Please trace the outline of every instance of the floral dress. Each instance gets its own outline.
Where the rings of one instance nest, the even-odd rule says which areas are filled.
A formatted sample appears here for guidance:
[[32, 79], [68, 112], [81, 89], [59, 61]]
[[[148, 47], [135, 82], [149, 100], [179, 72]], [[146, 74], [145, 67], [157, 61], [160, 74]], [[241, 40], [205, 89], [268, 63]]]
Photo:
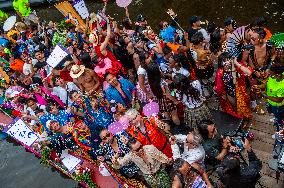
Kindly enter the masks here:
[[[139, 76], [140, 75], [144, 76], [145, 80], [144, 78], [144, 84], [146, 88], [146, 90], [154, 96], [151, 90], [148, 80], [148, 78], [146, 70], [140, 66], [139, 67], [137, 71], [137, 75]], [[137, 96], [139, 100], [143, 103], [145, 103], [149, 102], [149, 100], [146, 94], [147, 93], [144, 93], [139, 84], [139, 82], [136, 87], [137, 89]]]

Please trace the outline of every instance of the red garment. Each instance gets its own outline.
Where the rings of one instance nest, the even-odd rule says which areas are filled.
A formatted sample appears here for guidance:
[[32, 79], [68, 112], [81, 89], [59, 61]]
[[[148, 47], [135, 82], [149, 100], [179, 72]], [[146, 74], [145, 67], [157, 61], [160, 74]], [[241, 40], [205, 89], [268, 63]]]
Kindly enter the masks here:
[[[223, 111], [229, 114], [238, 118], [249, 118], [251, 117], [250, 104], [250, 100], [249, 96], [246, 91], [246, 75], [238, 68], [236, 69], [240, 76], [237, 77], [236, 84], [236, 94], [237, 108], [237, 112], [234, 111], [234, 109], [231, 104], [228, 100], [222, 97], [227, 95], [227, 94], [225, 90], [225, 86], [223, 81], [222, 79], [224, 74], [224, 70], [222, 69], [218, 69], [216, 74], [214, 90], [216, 91], [218, 97], [219, 103], [220, 104]], [[244, 67], [243, 63], [239, 63], [243, 65]]]
[[[158, 128], [155, 122], [154, 123], [154, 119], [151, 119], [151, 122], [145, 119], [144, 122], [144, 123], [146, 129], [146, 133], [148, 134], [143, 134], [142, 132], [138, 130], [132, 125], [128, 132], [131, 136], [135, 138], [143, 145], [153, 145], [163, 153], [169, 158], [172, 158], [173, 155], [171, 147], [169, 143], [168, 142], [167, 138]], [[148, 139], [147, 137], [148, 135]]]
[[60, 74], [60, 78], [61, 78], [65, 81], [69, 82], [73, 82], [73, 78], [70, 76], [70, 72], [68, 71], [60, 71], [59, 74]]
[[[121, 64], [116, 58], [110, 50], [106, 49], [107, 53], [108, 54], [104, 55], [102, 54], [100, 49], [100, 45], [96, 46], [95, 45], [95, 50], [98, 57], [102, 59], [108, 58], [110, 59], [112, 64], [112, 68], [107, 69], [107, 73], [108, 72], [116, 76], [120, 74], [122, 72], [123, 74], [127, 74], [126, 73], [122, 65]], [[99, 77], [103, 78], [103, 75], [99, 73], [97, 73]]]

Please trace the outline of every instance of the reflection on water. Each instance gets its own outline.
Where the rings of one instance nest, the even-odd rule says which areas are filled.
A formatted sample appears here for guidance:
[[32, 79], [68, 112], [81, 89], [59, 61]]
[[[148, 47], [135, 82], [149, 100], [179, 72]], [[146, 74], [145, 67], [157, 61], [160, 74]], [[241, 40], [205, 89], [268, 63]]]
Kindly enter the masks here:
[[[158, 23], [162, 20], [169, 20], [166, 10], [171, 7], [177, 14], [180, 23], [185, 30], [188, 26], [188, 18], [192, 15], [201, 15], [211, 21], [215, 21], [219, 26], [223, 26], [223, 20], [228, 16], [233, 16], [239, 25], [249, 24], [256, 16], [269, 16], [269, 22], [268, 26], [273, 32], [282, 31], [283, 33], [284, 23], [284, 0], [257, 0], [253, 1], [241, 0], [161, 0], [133, 0], [133, 2], [129, 8], [129, 11], [132, 18], [141, 13], [147, 17], [149, 22], [152, 27], [157, 29]], [[39, 160], [19, 146], [12, 146], [14, 145], [5, 141], [0, 141], [0, 187], [26, 188], [27, 187], [36, 188], [55, 187], [75, 187], [76, 183], [74, 181], [65, 179], [58, 175], [58, 173], [52, 173], [50, 169], [42, 167], [39, 163]], [[46, 20], [59, 20], [64, 18], [53, 6], [37, 7], [38, 15], [42, 18], [46, 18]], [[124, 9], [118, 7], [113, 3], [108, 6], [108, 11], [110, 15], [120, 20], [124, 15]], [[91, 1], [87, 0], [87, 4], [90, 12], [92, 12], [102, 8], [102, 4], [98, 4], [93, 0]]]
[[[274, 32], [283, 31], [284, 25], [284, 0], [257, 0], [253, 1], [241, 0], [133, 0], [132, 4], [129, 7], [129, 11], [132, 19], [141, 13], [147, 17], [149, 22], [152, 27], [157, 29], [158, 23], [162, 20], [169, 20], [169, 16], [165, 13], [168, 8], [172, 8], [178, 15], [179, 23], [185, 28], [189, 28], [188, 20], [191, 15], [198, 15], [203, 16], [208, 20], [216, 22], [222, 28], [224, 19], [228, 16], [232, 16], [237, 21], [239, 25], [245, 25], [250, 23], [255, 18], [259, 16], [267, 16], [269, 19], [269, 28]], [[39, 14], [42, 18], [46, 18], [50, 20], [56, 20], [61, 19], [64, 17], [51, 5], [44, 8], [39, 8]], [[119, 20], [124, 16], [124, 9], [116, 6], [116, 3], [109, 3], [108, 8], [108, 13]], [[102, 2], [102, 0], [86, 0], [89, 11], [92, 12], [102, 8], [102, 3], [94, 3], [97, 2]]]

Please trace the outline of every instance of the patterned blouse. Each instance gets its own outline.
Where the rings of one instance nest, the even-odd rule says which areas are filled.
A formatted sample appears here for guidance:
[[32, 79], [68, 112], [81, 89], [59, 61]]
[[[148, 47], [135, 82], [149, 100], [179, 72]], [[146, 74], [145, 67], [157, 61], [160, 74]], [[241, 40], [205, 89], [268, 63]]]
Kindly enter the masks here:
[[145, 145], [147, 146], [143, 146], [143, 147], [145, 154], [147, 157], [149, 164], [146, 164], [144, 160], [140, 157], [135, 154], [136, 153], [131, 152], [126, 155], [123, 157], [118, 159], [118, 164], [115, 164], [115, 168], [119, 168], [124, 166], [130, 163], [135, 163], [140, 169], [144, 174], [155, 174], [161, 167], [162, 163], [167, 163], [169, 162], [169, 158], [155, 147], [156, 146], [150, 145]]
[[[98, 151], [97, 149], [97, 154], [103, 156], [108, 160], [111, 160], [112, 158], [116, 153], [113, 148], [112, 148], [110, 144], [103, 144], [105, 145], [100, 145], [100, 147]], [[139, 168], [132, 162], [127, 165], [120, 168], [120, 171], [125, 175], [129, 177], [133, 177], [133, 175], [139, 171]], [[120, 157], [123, 157], [130, 152], [130, 148], [120, 140], [118, 136], [116, 136], [117, 140], [117, 144], [119, 149], [118, 154], [119, 152]]]

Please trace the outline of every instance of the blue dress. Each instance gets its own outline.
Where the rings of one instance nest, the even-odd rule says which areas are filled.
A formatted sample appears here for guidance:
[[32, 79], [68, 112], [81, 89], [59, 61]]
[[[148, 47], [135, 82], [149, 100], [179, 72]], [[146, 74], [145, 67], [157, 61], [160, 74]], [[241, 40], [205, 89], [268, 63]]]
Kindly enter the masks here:
[[119, 103], [125, 106], [130, 106], [132, 99], [132, 94], [135, 89], [136, 89], [134, 85], [129, 80], [125, 79], [120, 79], [118, 80], [121, 85], [121, 88], [124, 93], [126, 97], [127, 98], [123, 98], [121, 94], [119, 93], [117, 89], [116, 89], [112, 86], [111, 85], [106, 89], [105, 94], [106, 98], [108, 101], [115, 100], [117, 104], [118, 103]]
[[94, 124], [97, 126], [95, 127], [108, 128], [108, 124], [109, 125], [114, 121], [113, 119], [113, 115], [110, 113], [106, 112], [104, 107], [100, 106], [97, 110], [89, 109], [89, 113], [94, 119], [93, 125]]
[[46, 122], [50, 120], [56, 120], [59, 124], [60, 126], [64, 126], [66, 123], [70, 121], [70, 118], [74, 116], [72, 113], [67, 113], [67, 111], [65, 110], [59, 110], [58, 113], [58, 115], [53, 114], [49, 113], [44, 115], [40, 117], [40, 120], [43, 125], [46, 131], [47, 129], [48, 133], [50, 130], [48, 130], [46, 126]]

